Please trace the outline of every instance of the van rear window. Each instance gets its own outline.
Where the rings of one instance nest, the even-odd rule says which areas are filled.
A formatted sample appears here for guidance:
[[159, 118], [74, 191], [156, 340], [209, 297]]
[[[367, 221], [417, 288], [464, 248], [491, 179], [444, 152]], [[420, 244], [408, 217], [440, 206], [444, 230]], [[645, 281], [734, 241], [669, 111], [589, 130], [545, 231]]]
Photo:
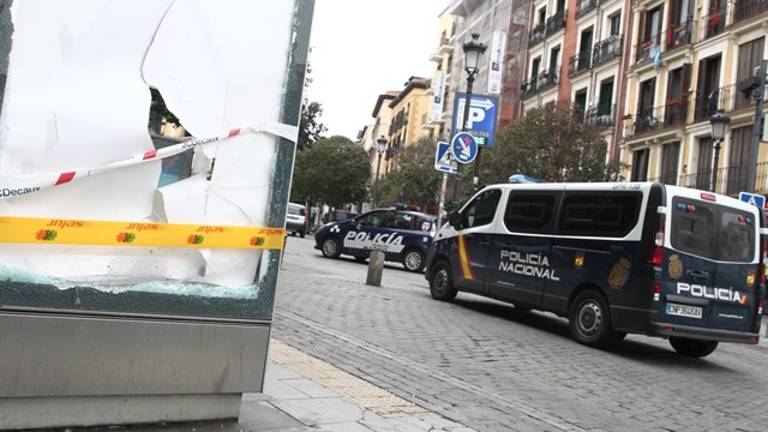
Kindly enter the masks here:
[[679, 251], [719, 261], [738, 262], [752, 262], [754, 258], [755, 233], [756, 229], [754, 217], [749, 213], [701, 201], [681, 198], [673, 198], [673, 206], [671, 242], [673, 248]]

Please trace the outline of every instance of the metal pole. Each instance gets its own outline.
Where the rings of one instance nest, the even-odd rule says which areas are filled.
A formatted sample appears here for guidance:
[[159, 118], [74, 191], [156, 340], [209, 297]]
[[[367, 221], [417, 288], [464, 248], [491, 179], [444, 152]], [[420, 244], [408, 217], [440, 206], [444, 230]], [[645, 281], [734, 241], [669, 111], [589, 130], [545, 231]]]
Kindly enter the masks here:
[[[469, 73], [467, 79], [467, 84], [462, 121], [462, 132], [466, 132], [468, 130], [469, 116], [474, 79], [474, 73]], [[458, 164], [458, 168], [455, 180], [455, 185], [453, 195], [453, 201], [455, 202], [463, 196], [461, 192], [462, 186], [462, 164]], [[479, 151], [478, 156], [479, 158]]]
[[765, 98], [766, 75], [768, 72], [768, 60], [762, 60], [757, 76], [758, 80], [758, 85], [755, 96], [755, 111], [753, 129], [753, 136], [751, 145], [749, 162], [747, 166], [746, 192], [754, 192], [756, 189], [756, 178], [757, 162], [760, 144], [762, 136], [762, 129], [764, 117], [764, 109], [763, 102]]
[[717, 193], [717, 182], [719, 162], [720, 152], [720, 140], [714, 140], [714, 166], [713, 170], [712, 177], [711, 191]]
[[442, 221], [442, 216], [444, 209], [446, 189], [447, 187], [447, 173], [443, 173], [439, 199], [438, 218], [437, 220], [438, 224], [437, 230], [439, 231], [443, 224]]
[[377, 166], [375, 183], [374, 184], [374, 208], [377, 208], [379, 203], [379, 181], [380, 165], [382, 153], [378, 152]]

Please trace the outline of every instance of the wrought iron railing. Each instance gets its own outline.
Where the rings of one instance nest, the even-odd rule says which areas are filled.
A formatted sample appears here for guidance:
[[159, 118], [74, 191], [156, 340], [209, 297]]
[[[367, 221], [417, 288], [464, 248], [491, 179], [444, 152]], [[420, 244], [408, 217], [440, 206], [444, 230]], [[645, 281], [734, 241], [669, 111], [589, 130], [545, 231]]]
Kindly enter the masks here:
[[576, 17], [578, 18], [584, 15], [598, 6], [600, 2], [599, 0], [576, 0], [576, 9], [577, 7]]
[[612, 126], [615, 124], [616, 106], [614, 105], [609, 106], [603, 105], [597, 105], [587, 109], [585, 115], [585, 123], [594, 125], [600, 128], [607, 128]]
[[554, 70], [546, 70], [537, 75], [532, 77], [521, 84], [521, 89], [524, 97], [528, 97], [541, 91], [554, 86], [558, 84], [558, 75], [556, 71], [560, 68], [555, 66]]
[[545, 24], [539, 24], [530, 30], [529, 33], [528, 43], [529, 47], [533, 46], [543, 41], [545, 37]]
[[586, 71], [590, 69], [592, 65], [591, 64], [592, 50], [588, 50], [577, 53], [571, 56], [569, 60], [569, 65], [568, 72], [569, 76], [574, 76], [581, 72]]
[[566, 26], [567, 10], [562, 10], [547, 18], [546, 23], [546, 34], [549, 35], [558, 31]]
[[727, 9], [726, 3], [722, 7], [712, 10], [707, 15], [700, 17], [698, 39], [700, 41], [714, 37], [722, 33], [726, 27]]
[[730, 5], [731, 13], [731, 24], [736, 24], [743, 21], [762, 14], [768, 12], [768, 1], [764, 0], [740, 0], [735, 3]]
[[593, 49], [593, 55], [592, 66], [594, 67], [622, 55], [622, 47], [623, 35], [615, 35], [596, 43]]
[[658, 129], [662, 129], [681, 125], [685, 124], [686, 120], [688, 103], [685, 97], [680, 99], [673, 99], [663, 106], [651, 107], [641, 110], [625, 123], [625, 137], [632, 137], [647, 133]]
[[650, 37], [635, 45], [636, 58], [636, 62], [639, 63], [643, 61], [652, 59], [657, 53], [660, 53], [662, 36], [661, 33], [657, 33], [657, 34]]
[[688, 17], [687, 21], [683, 23], [670, 28], [663, 33], [664, 35], [665, 45], [667, 50], [672, 50], [691, 43], [693, 34], [694, 22], [691, 17]]
[[755, 100], [744, 96], [742, 92], [738, 91], [738, 83], [725, 86], [709, 91], [697, 91], [695, 95], [694, 113], [693, 122], [707, 121], [710, 117], [718, 111], [730, 112], [754, 107]]
[[[722, 194], [735, 196], [742, 192], [747, 191], [747, 181], [749, 174], [749, 167], [745, 165], [732, 165], [716, 169], [717, 173], [716, 185], [713, 184], [713, 178], [714, 170], [710, 169], [689, 173], [685, 173], [678, 176], [670, 174], [648, 179], [650, 181], [708, 191], [712, 191]], [[760, 162], [756, 164], [755, 177], [755, 189], [747, 192], [762, 193], [768, 193], [768, 162]]]

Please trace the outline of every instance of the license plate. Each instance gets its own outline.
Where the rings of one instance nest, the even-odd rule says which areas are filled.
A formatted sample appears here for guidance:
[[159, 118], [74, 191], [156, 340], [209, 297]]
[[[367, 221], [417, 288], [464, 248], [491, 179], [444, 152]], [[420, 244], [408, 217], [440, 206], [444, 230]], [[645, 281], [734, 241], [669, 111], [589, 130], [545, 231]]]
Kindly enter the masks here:
[[702, 307], [686, 305], [669, 303], [666, 306], [666, 311], [667, 315], [671, 315], [685, 317], [701, 319], [703, 315], [703, 311]]

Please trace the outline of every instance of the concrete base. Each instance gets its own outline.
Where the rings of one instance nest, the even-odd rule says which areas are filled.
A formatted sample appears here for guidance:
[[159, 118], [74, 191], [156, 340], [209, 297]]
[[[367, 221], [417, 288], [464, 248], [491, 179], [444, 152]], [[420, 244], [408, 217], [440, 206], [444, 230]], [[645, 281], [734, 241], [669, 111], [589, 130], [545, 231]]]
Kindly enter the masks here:
[[0, 430], [10, 430], [57, 427], [110, 425], [228, 419], [238, 419], [241, 403], [241, 393], [231, 394], [119, 396], [24, 398], [0, 398]]

